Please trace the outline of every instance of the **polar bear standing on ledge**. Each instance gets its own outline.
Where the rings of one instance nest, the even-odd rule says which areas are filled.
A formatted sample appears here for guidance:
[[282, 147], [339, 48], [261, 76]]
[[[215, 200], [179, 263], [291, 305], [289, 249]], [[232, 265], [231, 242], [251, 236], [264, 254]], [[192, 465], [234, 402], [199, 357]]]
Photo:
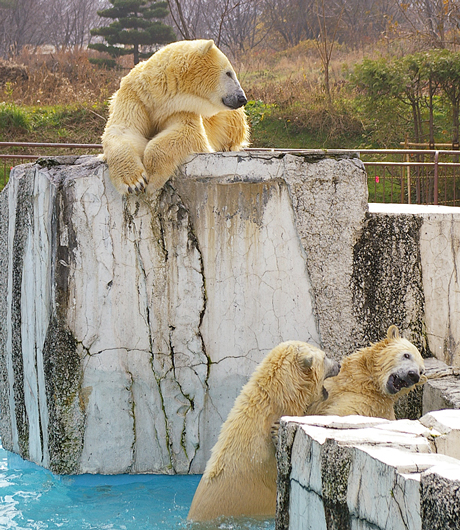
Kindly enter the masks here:
[[161, 188], [176, 169], [192, 152], [237, 151], [248, 144], [248, 125], [243, 107], [247, 100], [229, 60], [214, 44], [212, 40], [178, 41], [162, 48], [146, 61], [138, 64], [121, 81], [120, 87], [111, 100], [109, 117], [102, 139], [104, 156], [108, 164], [111, 180], [121, 194], [143, 191], [148, 187], [151, 191]]
[[258, 366], [248, 382], [243, 388], [220, 431], [219, 437], [194, 496], [188, 516], [191, 521], [204, 521], [223, 516], [274, 516], [276, 509], [276, 480], [277, 472], [274, 446], [271, 433], [272, 424], [283, 415], [301, 415], [310, 403], [322, 396], [324, 378], [336, 375], [339, 370], [339, 365], [325, 356], [324, 352], [304, 342], [291, 341], [282, 343], [272, 350]]

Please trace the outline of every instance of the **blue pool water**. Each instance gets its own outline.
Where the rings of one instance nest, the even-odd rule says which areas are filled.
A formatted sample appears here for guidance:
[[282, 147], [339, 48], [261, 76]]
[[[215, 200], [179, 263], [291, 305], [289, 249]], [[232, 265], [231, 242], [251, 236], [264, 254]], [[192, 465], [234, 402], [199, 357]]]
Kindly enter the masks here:
[[0, 445], [0, 530], [16, 529], [113, 530], [170, 530], [177, 529], [200, 530], [274, 530], [274, 521], [236, 520], [224, 520], [204, 525], [186, 523], [186, 518], [200, 475], [179, 476], [150, 475], [138, 476], [98, 476], [86, 475], [70, 477], [59, 477], [6, 451]]

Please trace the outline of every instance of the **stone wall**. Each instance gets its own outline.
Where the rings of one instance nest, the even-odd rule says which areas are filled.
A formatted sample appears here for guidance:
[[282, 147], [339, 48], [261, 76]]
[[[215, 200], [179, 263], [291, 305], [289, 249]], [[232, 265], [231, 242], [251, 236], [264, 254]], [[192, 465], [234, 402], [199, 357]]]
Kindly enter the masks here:
[[15, 168], [0, 200], [0, 429], [4, 447], [59, 473], [197, 473], [203, 470], [221, 426], [242, 386], [265, 354], [282, 340], [299, 339], [320, 346], [336, 359], [384, 336], [390, 324], [397, 324], [405, 336], [417, 344], [426, 356], [434, 353], [439, 359], [459, 367], [458, 289], [459, 209], [383, 210], [367, 203], [367, 180], [363, 165], [354, 155], [268, 153], [205, 154], [193, 156], [156, 196], [119, 197], [110, 183], [106, 167], [95, 157], [62, 157]]
[[324, 417], [284, 418], [281, 423], [278, 451], [278, 489], [276, 530], [454, 530], [460, 527], [460, 450], [460, 410], [443, 410], [425, 415], [419, 421], [403, 420], [393, 421], [355, 416], [342, 418], [335, 416]]
[[[359, 320], [363, 323], [365, 335], [372, 341], [378, 340], [386, 328], [388, 319], [399, 322], [401, 327], [406, 330], [406, 336], [414, 341], [425, 355], [432, 355], [449, 365], [460, 368], [460, 208], [432, 206], [383, 204], [370, 204], [361, 240], [355, 247], [355, 263], [360, 263], [368, 256], [370, 266], [355, 267], [354, 279], [356, 308]], [[367, 238], [370, 244], [364, 244]]]

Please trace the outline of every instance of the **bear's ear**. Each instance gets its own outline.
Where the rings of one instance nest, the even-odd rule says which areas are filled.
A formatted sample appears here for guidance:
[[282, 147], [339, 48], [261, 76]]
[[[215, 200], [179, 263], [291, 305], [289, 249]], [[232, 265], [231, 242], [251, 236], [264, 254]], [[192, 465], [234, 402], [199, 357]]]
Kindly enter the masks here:
[[214, 45], [214, 41], [212, 40], [207, 40], [206, 42], [205, 40], [200, 48], [200, 51], [202, 55], [206, 55], [211, 49]]
[[311, 354], [307, 354], [302, 356], [299, 359], [299, 363], [301, 367], [304, 370], [310, 370], [313, 364], [313, 357]]
[[400, 334], [398, 329], [397, 326], [393, 325], [391, 325], [388, 330], [387, 334], [387, 338], [389, 339], [393, 339], [400, 338]]

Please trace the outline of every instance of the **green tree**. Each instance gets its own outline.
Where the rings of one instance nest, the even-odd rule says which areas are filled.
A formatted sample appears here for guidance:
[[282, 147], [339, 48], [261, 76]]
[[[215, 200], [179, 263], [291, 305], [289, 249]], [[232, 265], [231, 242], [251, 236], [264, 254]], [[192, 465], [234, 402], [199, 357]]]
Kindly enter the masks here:
[[409, 105], [411, 109], [414, 128], [415, 142], [422, 142], [423, 138], [423, 122], [421, 114], [421, 104], [423, 96], [423, 92], [425, 87], [425, 81], [422, 77], [421, 61], [419, 56], [415, 55], [409, 55], [395, 61], [394, 66], [398, 71], [403, 84], [400, 88], [400, 92], [398, 96], [404, 104]]
[[143, 46], [150, 46], [158, 44], [166, 44], [175, 40], [175, 35], [172, 28], [159, 20], [165, 18], [168, 14], [167, 1], [139, 0], [109, 0], [113, 7], [98, 11], [98, 15], [104, 18], [109, 18], [114, 20], [111, 25], [91, 30], [91, 35], [103, 37], [108, 44], [100, 43], [90, 44], [89, 48], [108, 53], [111, 57], [116, 58], [123, 55], [134, 54], [134, 64], [138, 63], [140, 59], [149, 57], [152, 53], [145, 53], [141, 51]]
[[383, 100], [395, 100], [406, 106], [409, 106], [411, 110], [415, 141], [420, 142], [423, 136], [421, 111], [420, 107], [424, 85], [421, 75], [420, 59], [416, 56], [406, 56], [399, 60], [390, 61], [386, 59], [371, 60], [367, 59], [355, 67], [351, 77], [352, 84], [357, 87], [367, 100], [369, 110], [374, 107], [378, 108]]
[[434, 79], [439, 85], [444, 96], [449, 102], [451, 106], [452, 118], [452, 145], [454, 149], [459, 149], [459, 141], [460, 125], [459, 121], [460, 109], [460, 52], [451, 52], [447, 50], [443, 50], [437, 54], [435, 66], [433, 74]]
[[356, 89], [357, 96], [356, 101], [361, 112], [367, 129], [372, 132], [372, 137], [376, 140], [378, 145], [390, 146], [394, 147], [404, 135], [406, 124], [410, 119], [407, 106], [403, 104], [398, 96], [402, 85], [401, 72], [394, 68], [392, 63], [386, 59], [382, 58], [377, 60], [364, 59], [361, 64], [356, 64], [350, 76], [351, 86]]
[[424, 92], [425, 105], [428, 109], [429, 113], [429, 145], [432, 150], [435, 146], [435, 125], [434, 121], [435, 99], [439, 90], [439, 80], [437, 74], [437, 62], [439, 54], [439, 50], [429, 50], [431, 51], [421, 53], [417, 55], [419, 61], [422, 79], [426, 81], [426, 86]]

